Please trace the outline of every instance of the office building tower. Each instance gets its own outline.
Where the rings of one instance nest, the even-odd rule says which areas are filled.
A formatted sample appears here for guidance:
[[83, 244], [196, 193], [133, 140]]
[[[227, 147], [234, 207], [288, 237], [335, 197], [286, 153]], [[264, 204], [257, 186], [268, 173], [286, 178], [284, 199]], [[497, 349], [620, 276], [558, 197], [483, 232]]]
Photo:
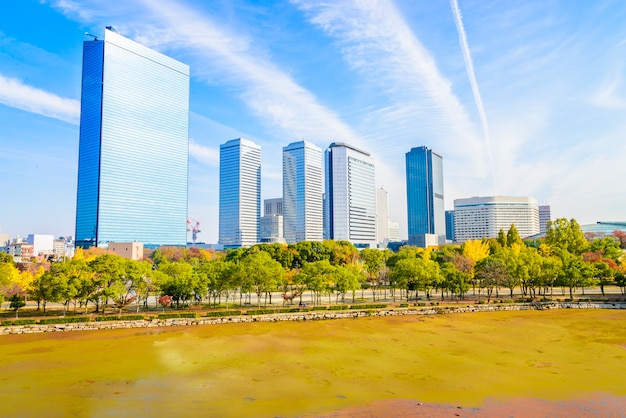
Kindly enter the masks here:
[[551, 210], [550, 205], [539, 205], [538, 207], [539, 221], [540, 233], [545, 233], [547, 228], [547, 224], [551, 219]]
[[399, 222], [389, 221], [389, 242], [398, 242], [400, 241], [399, 228]]
[[483, 238], [496, 238], [501, 229], [507, 232], [513, 224], [518, 231], [521, 239], [539, 233], [539, 220], [538, 207], [536, 199], [528, 197], [491, 196], [489, 197], [476, 197], [454, 200], [454, 207], [455, 241], [460, 243], [470, 240], [479, 240]]
[[326, 151], [325, 156], [325, 232], [325, 238], [336, 240], [345, 240], [349, 241], [359, 248], [376, 247], [376, 203], [375, 170], [374, 161], [370, 154], [344, 143], [332, 143]]
[[285, 241], [283, 234], [284, 223], [283, 212], [283, 198], [264, 199], [264, 215], [260, 220], [260, 237], [259, 241], [262, 243], [284, 243]]
[[283, 198], [274, 198], [270, 199], [264, 199], [264, 216], [270, 216], [283, 215]]
[[379, 247], [386, 248], [387, 243], [390, 241], [389, 215], [388, 192], [383, 187], [376, 189], [376, 216], [377, 222], [376, 226], [377, 236], [377, 243]]
[[104, 38], [83, 41], [83, 58], [76, 223], [76, 246], [86, 248], [93, 246], [107, 247], [109, 242], [142, 242], [147, 245], [186, 245], [188, 164], [189, 67], [173, 59], [121, 36], [110, 26], [105, 31]]
[[259, 223], [261, 203], [260, 197], [261, 185], [261, 148], [255, 142], [240, 138], [231, 140], [220, 146], [219, 233], [219, 242], [226, 248], [234, 248], [253, 245], [259, 242]]
[[323, 182], [322, 149], [309, 142], [305, 141], [298, 141], [290, 144], [283, 148], [283, 199], [284, 237], [287, 243], [295, 243], [301, 241], [323, 241]]
[[[413, 148], [406, 155], [406, 176], [408, 229], [409, 241], [411, 245], [427, 246], [426, 241], [430, 244], [434, 242], [445, 244], [445, 227], [443, 177], [443, 166], [442, 157], [427, 147], [422, 146]], [[436, 235], [436, 237], [426, 237], [426, 235]]]
[[454, 228], [454, 218], [455, 214], [453, 209], [445, 211], [446, 234], [446, 240], [453, 242], [455, 241]]

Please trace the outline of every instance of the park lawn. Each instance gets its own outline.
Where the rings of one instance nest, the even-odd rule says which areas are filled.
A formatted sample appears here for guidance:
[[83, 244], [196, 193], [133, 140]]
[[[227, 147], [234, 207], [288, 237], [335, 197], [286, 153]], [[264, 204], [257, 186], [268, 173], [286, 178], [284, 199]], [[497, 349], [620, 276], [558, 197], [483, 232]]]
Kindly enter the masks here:
[[324, 321], [232, 324], [224, 325], [0, 336], [0, 396], [3, 416], [54, 416], [153, 415], [192, 416], [292, 416], [318, 413], [388, 399], [410, 399], [471, 407], [481, 405], [486, 399], [537, 398], [549, 400], [583, 399], [598, 393], [626, 396], [626, 311], [610, 310], [521, 311], [420, 316], [378, 317]]

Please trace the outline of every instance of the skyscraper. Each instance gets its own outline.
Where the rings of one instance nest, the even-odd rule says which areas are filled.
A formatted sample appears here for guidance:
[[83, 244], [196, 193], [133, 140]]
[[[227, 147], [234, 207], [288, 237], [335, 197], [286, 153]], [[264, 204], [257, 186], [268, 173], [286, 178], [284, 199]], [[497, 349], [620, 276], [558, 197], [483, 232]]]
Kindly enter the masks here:
[[540, 233], [545, 233], [547, 228], [547, 224], [551, 219], [551, 209], [550, 205], [549, 205], [543, 204], [545, 205], [539, 205], [538, 207], [539, 223]]
[[444, 244], [446, 233], [443, 184], [443, 168], [442, 157], [425, 146], [412, 148], [406, 155], [407, 210], [409, 243], [416, 245], [425, 246], [426, 235], [437, 235], [436, 241], [440, 244]]
[[283, 199], [284, 237], [288, 244], [302, 241], [323, 241], [323, 188], [322, 149], [309, 142], [301, 141], [292, 143], [283, 148]]
[[379, 247], [386, 248], [387, 244], [390, 240], [389, 221], [388, 191], [381, 187], [376, 190], [376, 216], [377, 222], [376, 226], [377, 238], [377, 243]]
[[96, 39], [84, 41], [76, 222], [76, 245], [80, 247], [107, 246], [109, 242], [138, 241], [148, 245], [186, 245], [188, 164], [189, 67], [175, 60], [119, 35], [111, 26], [106, 28], [103, 40]]
[[376, 203], [375, 170], [374, 161], [370, 154], [344, 143], [332, 143], [326, 151], [325, 160], [325, 180], [326, 184], [325, 201], [325, 238], [337, 240], [348, 240], [358, 247], [376, 247]]
[[219, 243], [227, 247], [235, 247], [250, 246], [259, 242], [259, 224], [261, 205], [261, 148], [255, 142], [240, 138], [231, 140], [220, 146], [220, 179], [219, 202]]

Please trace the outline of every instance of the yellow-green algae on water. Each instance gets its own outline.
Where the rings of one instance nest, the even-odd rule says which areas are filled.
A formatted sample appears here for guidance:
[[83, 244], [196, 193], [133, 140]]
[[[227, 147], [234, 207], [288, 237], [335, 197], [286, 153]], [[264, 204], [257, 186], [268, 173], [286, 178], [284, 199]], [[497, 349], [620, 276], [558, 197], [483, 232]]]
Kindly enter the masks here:
[[488, 398], [532, 397], [550, 400], [568, 400], [599, 392], [626, 397], [626, 311], [610, 310], [546, 310], [423, 316], [376, 317], [327, 321], [264, 323], [19, 335], [0, 336], [0, 397], [3, 416], [196, 416], [292, 416], [315, 413], [392, 398], [477, 406]]

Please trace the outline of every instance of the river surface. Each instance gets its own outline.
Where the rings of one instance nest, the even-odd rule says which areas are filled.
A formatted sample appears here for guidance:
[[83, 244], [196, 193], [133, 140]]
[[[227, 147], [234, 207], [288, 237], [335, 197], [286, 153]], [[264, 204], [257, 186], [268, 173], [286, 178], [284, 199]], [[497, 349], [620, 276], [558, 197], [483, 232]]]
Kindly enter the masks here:
[[[597, 400], [626, 409], [626, 310], [564, 310], [524, 311], [418, 316], [375, 317], [323, 321], [233, 324], [147, 329], [130, 329], [1, 336], [0, 346], [0, 416], [192, 416], [231, 417], [314, 416], [415, 416], [408, 410], [396, 409], [432, 405], [463, 409], [468, 414], [488, 404], [511, 405], [521, 399], [543, 400], [547, 406], [569, 401], [575, 411], [611, 416], [598, 410]], [[454, 409], [445, 409], [445, 416], [453, 416]]]

